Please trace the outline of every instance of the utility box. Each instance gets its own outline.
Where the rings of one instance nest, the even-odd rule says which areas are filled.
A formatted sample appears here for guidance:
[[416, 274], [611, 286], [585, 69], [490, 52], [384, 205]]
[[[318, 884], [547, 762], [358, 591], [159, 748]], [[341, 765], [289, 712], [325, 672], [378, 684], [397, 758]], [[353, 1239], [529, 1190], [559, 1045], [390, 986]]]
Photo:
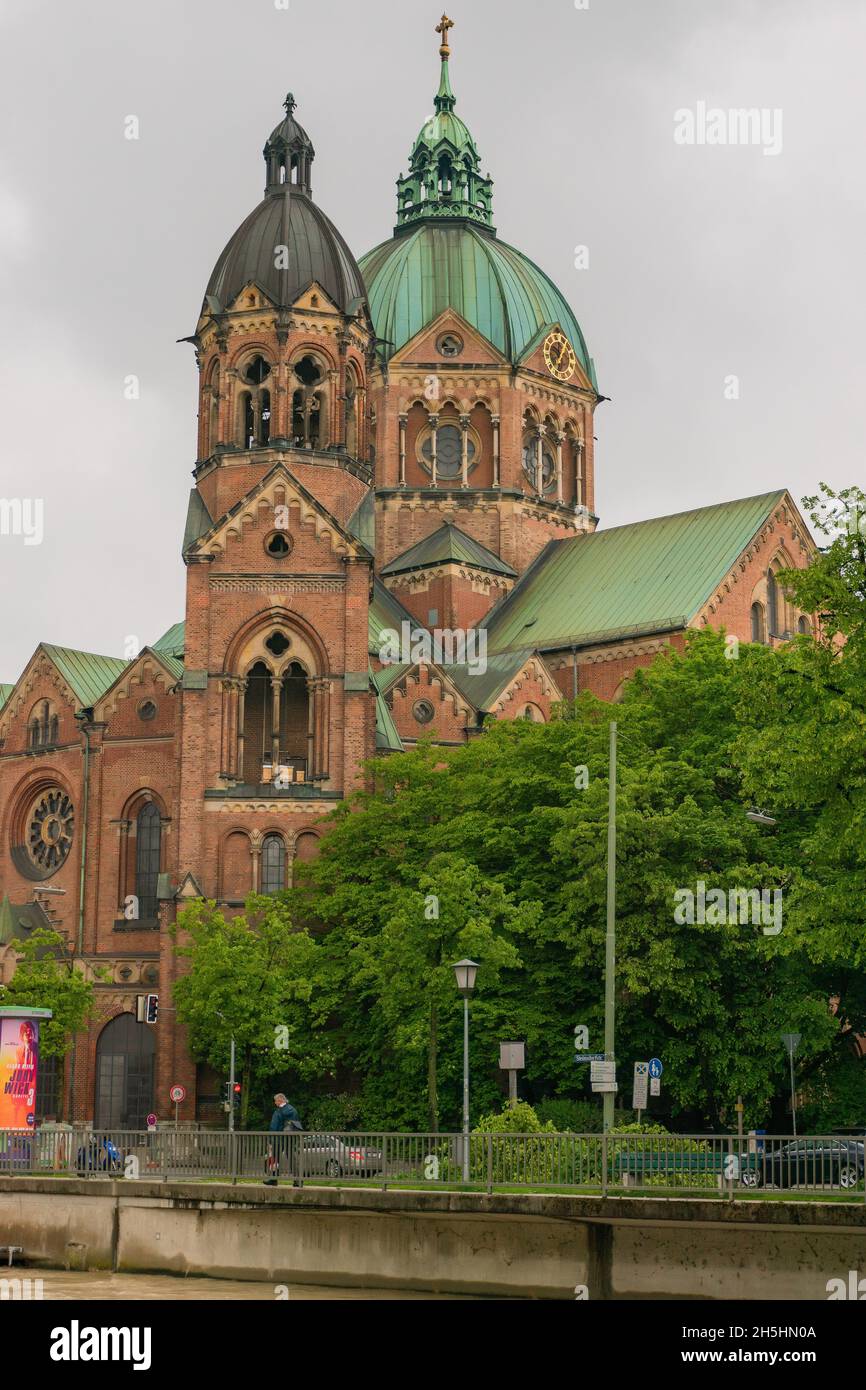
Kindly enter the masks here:
[[525, 1070], [525, 1042], [505, 1042], [500, 1044], [500, 1069], [509, 1071]]

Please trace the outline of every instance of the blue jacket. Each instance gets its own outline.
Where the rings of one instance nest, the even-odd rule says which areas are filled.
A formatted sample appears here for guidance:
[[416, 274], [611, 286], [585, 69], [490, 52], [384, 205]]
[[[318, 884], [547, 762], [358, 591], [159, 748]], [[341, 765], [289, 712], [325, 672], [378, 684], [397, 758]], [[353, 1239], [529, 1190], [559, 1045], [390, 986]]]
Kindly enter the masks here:
[[295, 1108], [288, 1101], [285, 1105], [276, 1108], [272, 1116], [269, 1128], [271, 1132], [281, 1132], [287, 1128], [291, 1128], [294, 1122], [296, 1128], [300, 1128], [300, 1118]]

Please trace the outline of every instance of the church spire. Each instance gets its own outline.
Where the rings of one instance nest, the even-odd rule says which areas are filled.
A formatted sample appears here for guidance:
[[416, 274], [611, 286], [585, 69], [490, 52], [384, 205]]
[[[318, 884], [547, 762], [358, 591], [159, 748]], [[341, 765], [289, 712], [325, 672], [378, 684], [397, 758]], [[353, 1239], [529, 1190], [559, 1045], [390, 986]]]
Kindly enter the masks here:
[[446, 112], [452, 112], [456, 103], [456, 99], [451, 88], [449, 69], [450, 47], [448, 40], [449, 30], [454, 27], [454, 23], [444, 12], [441, 20], [435, 31], [440, 34], [442, 39], [439, 50], [441, 61], [441, 72], [439, 90], [434, 100], [435, 109], [439, 113]]
[[398, 178], [398, 231], [422, 221], [459, 218], [492, 230], [492, 181], [488, 175], [482, 175], [480, 157], [469, 129], [455, 112], [456, 99], [451, 86], [449, 66], [450, 53], [449, 32], [455, 23], [444, 13], [435, 31], [440, 37], [441, 70], [439, 88], [434, 100], [434, 114], [427, 119], [412, 148], [407, 176]]
[[266, 194], [282, 191], [287, 184], [297, 191], [311, 195], [311, 165], [316, 153], [307, 133], [293, 117], [297, 104], [293, 95], [290, 91], [283, 104], [286, 113], [284, 119], [272, 132], [263, 150], [267, 171]]

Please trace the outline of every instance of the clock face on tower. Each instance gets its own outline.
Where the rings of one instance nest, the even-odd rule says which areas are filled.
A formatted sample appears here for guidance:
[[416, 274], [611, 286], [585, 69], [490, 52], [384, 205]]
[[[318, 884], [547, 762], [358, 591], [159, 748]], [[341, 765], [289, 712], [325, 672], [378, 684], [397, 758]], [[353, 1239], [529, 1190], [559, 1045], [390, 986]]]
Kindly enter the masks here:
[[570, 343], [563, 333], [554, 330], [545, 340], [543, 350], [545, 362], [551, 374], [560, 381], [566, 381], [570, 379], [576, 369], [576, 356]]

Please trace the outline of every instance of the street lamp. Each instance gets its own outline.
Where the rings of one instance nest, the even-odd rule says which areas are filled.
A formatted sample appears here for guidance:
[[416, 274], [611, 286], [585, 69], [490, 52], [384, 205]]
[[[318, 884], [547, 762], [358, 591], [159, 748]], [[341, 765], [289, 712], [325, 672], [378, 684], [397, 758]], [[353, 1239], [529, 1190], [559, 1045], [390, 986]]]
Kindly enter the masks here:
[[458, 990], [464, 1000], [463, 1075], [463, 1180], [467, 1185], [469, 1181], [469, 999], [475, 986], [478, 967], [478, 963], [468, 959], [463, 959], [453, 965]]
[[776, 826], [777, 820], [767, 812], [760, 809], [757, 808], [746, 811], [746, 818], [761, 825], [768, 826]]

